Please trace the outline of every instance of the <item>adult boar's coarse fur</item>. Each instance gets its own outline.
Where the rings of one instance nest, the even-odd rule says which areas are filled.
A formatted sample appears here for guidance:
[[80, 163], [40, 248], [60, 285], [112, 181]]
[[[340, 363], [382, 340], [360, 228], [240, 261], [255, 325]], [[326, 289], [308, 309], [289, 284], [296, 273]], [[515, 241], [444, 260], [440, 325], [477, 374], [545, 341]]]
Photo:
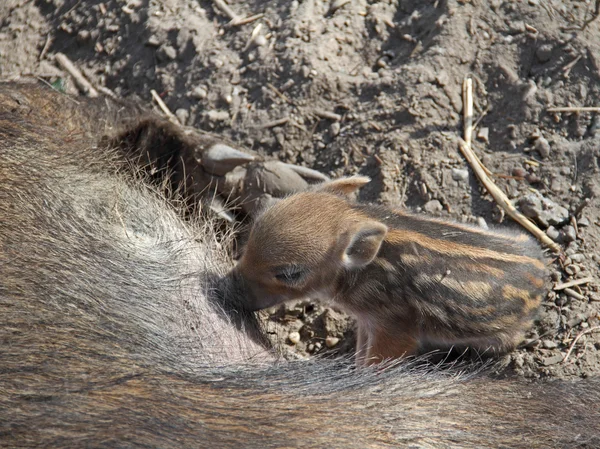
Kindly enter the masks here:
[[600, 384], [597, 380], [532, 384], [419, 370], [406, 365], [379, 371], [368, 369], [355, 370], [344, 364], [326, 361], [278, 362], [263, 347], [252, 316], [239, 315], [235, 306], [237, 294], [219, 278], [230, 267], [229, 257], [207, 224], [185, 222], [161, 195], [131, 175], [119, 152], [105, 148], [114, 122], [100, 120], [102, 109], [75, 103], [60, 94], [28, 86], [3, 85], [0, 94], [0, 447], [146, 447], [269, 448], [292, 447], [365, 448], [394, 447], [495, 448], [600, 447]]

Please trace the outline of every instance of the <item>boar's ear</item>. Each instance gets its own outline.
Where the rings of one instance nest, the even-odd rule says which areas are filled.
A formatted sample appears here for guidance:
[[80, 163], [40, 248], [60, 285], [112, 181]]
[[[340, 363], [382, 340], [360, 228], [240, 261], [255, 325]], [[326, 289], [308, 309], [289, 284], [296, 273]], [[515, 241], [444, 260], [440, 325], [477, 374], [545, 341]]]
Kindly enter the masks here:
[[356, 191], [372, 180], [368, 177], [362, 176], [354, 176], [350, 177], [346, 177], [327, 182], [320, 184], [316, 187], [315, 191], [345, 196], [350, 194]]
[[386, 235], [388, 230], [387, 226], [382, 223], [375, 221], [366, 221], [359, 223], [350, 230], [348, 243], [344, 250], [342, 257], [342, 262], [345, 267], [350, 269], [363, 267], [369, 264], [376, 256]]

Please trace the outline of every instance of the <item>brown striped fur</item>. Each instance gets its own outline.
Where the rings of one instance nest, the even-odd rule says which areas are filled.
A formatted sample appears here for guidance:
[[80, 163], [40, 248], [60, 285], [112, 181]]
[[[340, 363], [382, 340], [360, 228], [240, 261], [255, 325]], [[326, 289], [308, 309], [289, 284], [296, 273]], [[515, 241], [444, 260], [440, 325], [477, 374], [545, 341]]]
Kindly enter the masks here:
[[547, 273], [545, 260], [539, 245], [524, 233], [482, 229], [411, 214], [383, 207], [352, 202], [344, 194], [365, 183], [364, 178], [344, 178], [311, 191], [291, 196], [265, 211], [254, 224], [243, 256], [234, 272], [234, 277], [250, 286], [256, 298], [247, 305], [255, 310], [290, 299], [313, 295], [331, 301], [358, 319], [358, 361], [375, 361], [416, 353], [421, 344], [470, 346], [483, 351], [503, 352], [514, 348], [522, 339], [542, 299]]

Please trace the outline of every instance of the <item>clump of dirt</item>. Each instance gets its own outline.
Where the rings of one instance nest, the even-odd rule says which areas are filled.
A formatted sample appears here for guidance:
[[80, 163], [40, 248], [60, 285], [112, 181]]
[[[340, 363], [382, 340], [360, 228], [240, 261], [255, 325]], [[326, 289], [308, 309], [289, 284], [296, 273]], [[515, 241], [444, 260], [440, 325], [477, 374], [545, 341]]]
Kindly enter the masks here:
[[[361, 200], [382, 202], [465, 222], [513, 227], [481, 187], [456, 147], [462, 125], [461, 83], [466, 74], [474, 78], [476, 123], [474, 148], [494, 176], [495, 181], [511, 200], [565, 248], [565, 256], [554, 260], [554, 287], [544, 301], [539, 321], [523, 348], [506, 357], [507, 366], [526, 377], [586, 376], [600, 371], [599, 291], [600, 177], [600, 117], [597, 111], [549, 112], [554, 106], [600, 106], [600, 20], [594, 20], [597, 2], [546, 0], [480, 2], [475, 0], [331, 1], [229, 1], [230, 9], [240, 18], [263, 14], [255, 20], [237, 26], [210, 1], [159, 0], [4, 0], [0, 6], [0, 77], [5, 80], [32, 75], [76, 94], [69, 77], [55, 66], [54, 55], [60, 51], [72, 59], [90, 81], [123, 97], [134, 95], [151, 104], [150, 89], [155, 89], [183, 124], [216, 132], [265, 156], [311, 167], [333, 176], [361, 173], [374, 179], [361, 193]], [[301, 355], [333, 351], [343, 352], [352, 347], [352, 327], [348, 318], [308, 301], [279, 308], [266, 317], [275, 338]], [[297, 331], [300, 339], [294, 346], [288, 337]]]

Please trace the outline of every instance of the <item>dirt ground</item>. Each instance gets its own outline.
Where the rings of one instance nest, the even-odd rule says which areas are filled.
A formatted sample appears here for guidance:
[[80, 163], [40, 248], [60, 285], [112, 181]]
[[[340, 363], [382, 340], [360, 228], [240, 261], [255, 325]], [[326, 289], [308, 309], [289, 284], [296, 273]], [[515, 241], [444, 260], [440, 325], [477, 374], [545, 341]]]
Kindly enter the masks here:
[[[504, 358], [510, 370], [527, 377], [580, 377], [600, 374], [600, 296], [598, 279], [600, 256], [600, 115], [596, 112], [549, 112], [548, 107], [600, 107], [600, 19], [595, 20], [600, 0], [512, 0], [400, 0], [396, 1], [332, 0], [229, 1], [230, 10], [239, 18], [256, 19], [237, 25], [211, 1], [183, 0], [4, 0], [0, 2], [0, 79], [5, 80], [33, 76], [76, 95], [78, 89], [54, 61], [55, 53], [65, 53], [95, 86], [108, 88], [120, 97], [135, 96], [152, 108], [151, 89], [155, 89], [182, 123], [220, 134], [261, 155], [314, 168], [332, 176], [363, 174], [374, 179], [361, 193], [361, 199], [395, 205], [464, 222], [515, 227], [482, 188], [456, 146], [462, 127], [461, 83], [466, 75], [473, 77], [476, 121], [474, 148], [502, 190], [564, 248], [565, 256], [554, 258], [554, 285], [584, 279], [570, 288], [549, 289], [537, 324], [523, 347]], [[350, 318], [305, 300], [265, 314], [270, 333], [286, 348], [299, 355], [347, 352], [355, 342]]]

